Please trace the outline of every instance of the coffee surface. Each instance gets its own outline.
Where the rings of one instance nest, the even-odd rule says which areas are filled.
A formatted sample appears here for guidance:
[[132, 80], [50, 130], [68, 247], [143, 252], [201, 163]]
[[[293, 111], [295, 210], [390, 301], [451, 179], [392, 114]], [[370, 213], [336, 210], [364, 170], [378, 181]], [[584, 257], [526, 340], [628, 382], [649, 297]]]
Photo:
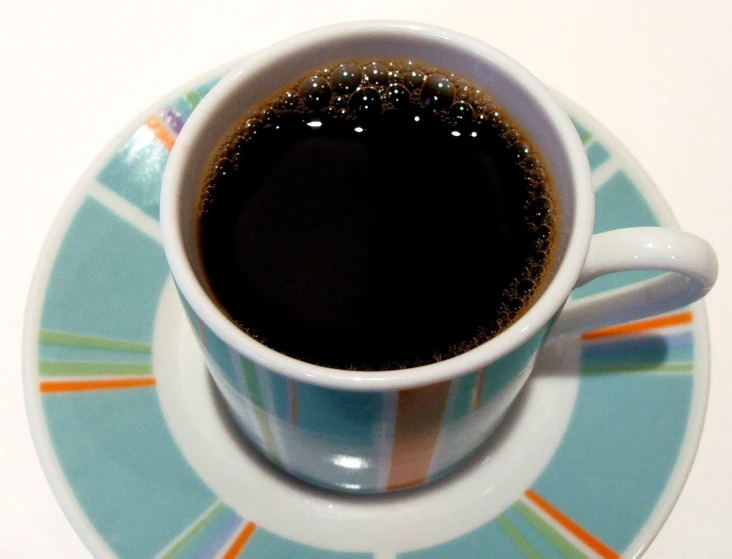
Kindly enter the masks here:
[[417, 366], [443, 360], [478, 346], [509, 326], [529, 304], [544, 277], [557, 227], [548, 176], [532, 145], [483, 92], [461, 78], [411, 62], [339, 63], [306, 76], [246, 116], [220, 145], [203, 180], [198, 228], [199, 252], [210, 288], [221, 307], [248, 334], [277, 351], [308, 362], [336, 368], [382, 370]]

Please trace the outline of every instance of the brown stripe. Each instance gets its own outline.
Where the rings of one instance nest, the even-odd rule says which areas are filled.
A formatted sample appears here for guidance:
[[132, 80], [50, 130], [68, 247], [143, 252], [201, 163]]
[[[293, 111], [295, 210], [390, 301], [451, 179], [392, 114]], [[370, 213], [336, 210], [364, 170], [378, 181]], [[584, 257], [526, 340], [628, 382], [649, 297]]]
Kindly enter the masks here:
[[485, 378], [485, 368], [480, 370], [478, 377], [477, 385], [474, 394], [473, 405], [472, 410], [477, 410], [480, 405], [483, 389]]
[[450, 380], [424, 387], [400, 391], [398, 397], [397, 412], [387, 491], [393, 491], [416, 486], [425, 482], [441, 428], [442, 418], [445, 411], [450, 387]]
[[296, 381], [290, 379], [288, 382], [289, 386], [290, 400], [290, 421], [292, 425], [297, 425], [298, 415], [297, 387]]
[[195, 318], [198, 328], [200, 339], [202, 343], [202, 345], [206, 348], [208, 347], [206, 334], [204, 326], [202, 321], [196, 315]]

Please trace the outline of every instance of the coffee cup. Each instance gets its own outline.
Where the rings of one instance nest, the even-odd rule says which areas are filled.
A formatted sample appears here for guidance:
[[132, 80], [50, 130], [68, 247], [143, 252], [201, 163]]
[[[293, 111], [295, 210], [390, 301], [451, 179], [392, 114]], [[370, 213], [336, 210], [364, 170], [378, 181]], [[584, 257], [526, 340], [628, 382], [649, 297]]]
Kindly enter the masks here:
[[[335, 25], [295, 36], [248, 57], [216, 85], [195, 110], [175, 142], [165, 173], [161, 201], [161, 223], [165, 252], [180, 298], [202, 349], [204, 359], [230, 413], [244, 437], [276, 466], [299, 479], [330, 489], [358, 493], [382, 493], [418, 487], [452, 472], [490, 436], [527, 380], [542, 346], [563, 337], [672, 310], [702, 298], [716, 281], [717, 265], [713, 250], [703, 239], [679, 230], [655, 227], [630, 228], [593, 235], [594, 198], [587, 159], [581, 142], [566, 112], [535, 77], [500, 51], [477, 40], [449, 30], [406, 22], [374, 21]], [[234, 320], [213, 293], [199, 254], [197, 227], [203, 178], [210, 169], [212, 155], [237, 122], [279, 91], [316, 69], [346, 61], [415, 59], [430, 67], [449, 70], [487, 93], [539, 152], [551, 183], [558, 226], [547, 268], [536, 294], [505, 329], [469, 350], [431, 363], [384, 370], [364, 370], [311, 363], [264, 344]], [[569, 302], [572, 289], [602, 275], [629, 270], [662, 270], [668, 273], [614, 291]], [[455, 407], [454, 402], [468, 399], [471, 405]], [[479, 251], [469, 258], [481, 259]]]

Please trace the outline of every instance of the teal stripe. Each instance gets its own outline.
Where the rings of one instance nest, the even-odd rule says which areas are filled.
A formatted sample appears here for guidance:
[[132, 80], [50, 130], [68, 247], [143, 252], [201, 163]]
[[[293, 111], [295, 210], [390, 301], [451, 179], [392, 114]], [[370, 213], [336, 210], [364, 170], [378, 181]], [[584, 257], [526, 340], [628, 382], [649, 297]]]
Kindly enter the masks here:
[[[624, 171], [618, 171], [601, 185], [595, 196], [595, 212], [594, 234], [621, 228], [643, 226], [658, 226], [659, 222], [644, 197]], [[581, 298], [624, 286], [657, 276], [664, 272], [650, 271], [635, 271], [604, 275], [572, 291], [572, 298]]]
[[618, 171], [601, 185], [595, 196], [596, 216], [593, 233], [598, 233], [627, 227], [640, 226], [658, 226], [659, 222], [648, 203], [628, 175], [623, 171]]
[[586, 147], [586, 154], [590, 167], [593, 171], [605, 162], [610, 159], [611, 156], [609, 151], [605, 147], [605, 146], [598, 141], [594, 141], [587, 146]]
[[[383, 397], [381, 393], [340, 391], [292, 381], [295, 387], [296, 403], [295, 422], [289, 419], [277, 420], [277, 434], [285, 453], [284, 460], [288, 463], [288, 456], [297, 457], [297, 461], [289, 462], [297, 476], [321, 484], [323, 479], [330, 479], [340, 486], [365, 491], [371, 491], [380, 486], [379, 469], [375, 466], [373, 459], [378, 449], [377, 441], [380, 434], [375, 427], [383, 412]], [[270, 421], [274, 421], [275, 417], [269, 416]]]
[[232, 356], [229, 346], [217, 336], [203, 323], [203, 328], [206, 339], [205, 344], [206, 350], [209, 355], [216, 364], [232, 387], [246, 395], [242, 389], [246, 387], [244, 381], [236, 370], [232, 361]]
[[633, 375], [608, 373], [604, 375], [582, 375], [572, 418], [564, 437], [550, 462], [534, 484], [533, 489], [565, 514], [607, 545], [616, 550], [626, 550], [654, 510], [676, 463], [686, 431], [694, 382], [693, 375]]
[[195, 93], [199, 96], [199, 100], [206, 96], [211, 89], [220, 81], [223, 76], [219, 76], [199, 86], [195, 89]]
[[182, 98], [177, 99], [171, 103], [171, 107], [180, 118], [185, 122], [189, 118], [193, 111], [193, 107], [187, 102], [185, 98], [181, 97]]
[[112, 350], [67, 346], [40, 344], [38, 347], [38, 357], [40, 361], [66, 361], [89, 362], [144, 363], [150, 363], [152, 354], [148, 353], [131, 352], [119, 350]]
[[383, 394], [376, 392], [352, 392], [320, 387], [296, 381], [297, 404], [298, 408], [297, 421], [298, 427], [324, 436], [333, 442], [338, 441], [344, 444], [359, 447], [369, 447], [373, 445], [375, 436], [374, 426], [381, 416], [383, 401]]
[[291, 422], [291, 406], [290, 383], [288, 379], [281, 375], [268, 371], [266, 373], [272, 395], [274, 411], [275, 415], [282, 421], [287, 422]]
[[158, 243], [91, 198], [86, 198], [79, 208], [61, 243], [46, 289], [40, 327], [45, 331], [72, 333], [79, 336], [131, 341], [148, 346], [152, 339], [154, 321], [161, 290], [170, 274], [162, 248]]
[[159, 203], [163, 172], [168, 160], [169, 154], [168, 150], [155, 136], [147, 126], [143, 125], [135, 131], [129, 139], [123, 143], [108, 161], [96, 177], [97, 182], [111, 190], [144, 212], [155, 220], [159, 219]]
[[62, 394], [42, 398], [44, 414], [55, 453], [64, 476], [73, 490], [73, 497], [100, 537], [120, 559], [152, 557], [187, 529], [202, 513], [218, 500], [190, 467], [174, 441], [160, 410], [158, 396], [154, 390], [121, 390]]

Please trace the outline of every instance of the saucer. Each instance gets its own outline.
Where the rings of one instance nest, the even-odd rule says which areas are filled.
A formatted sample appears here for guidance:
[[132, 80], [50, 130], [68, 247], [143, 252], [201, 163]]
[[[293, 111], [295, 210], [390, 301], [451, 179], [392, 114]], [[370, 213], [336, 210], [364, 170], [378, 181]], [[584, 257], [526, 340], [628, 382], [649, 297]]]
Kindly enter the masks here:
[[[470, 462], [442, 481], [418, 490], [373, 497], [348, 496], [310, 487], [275, 470], [238, 436], [220, 404], [178, 300], [165, 261], [157, 218], [161, 177], [171, 147], [190, 113], [221, 75], [200, 79], [148, 110], [119, 135], [92, 164], [70, 196], [53, 227], [39, 261], [29, 298], [24, 333], [24, 383], [30, 426], [46, 476], [67, 517], [96, 557], [216, 558], [421, 559], [453, 558], [606, 559], [639, 556], [659, 531], [678, 496], [692, 464], [702, 428], [709, 386], [709, 341], [705, 311], [702, 303], [662, 316], [587, 333], [580, 338], [548, 346], [507, 419]], [[664, 199], [627, 151], [599, 124], [570, 101], [558, 96], [575, 123], [592, 168], [596, 199], [595, 233], [633, 225], [677, 225]], [[650, 275], [636, 272], [605, 276], [572, 292], [578, 298], [627, 285]], [[262, 406], [271, 406], [271, 394], [262, 394]]]

